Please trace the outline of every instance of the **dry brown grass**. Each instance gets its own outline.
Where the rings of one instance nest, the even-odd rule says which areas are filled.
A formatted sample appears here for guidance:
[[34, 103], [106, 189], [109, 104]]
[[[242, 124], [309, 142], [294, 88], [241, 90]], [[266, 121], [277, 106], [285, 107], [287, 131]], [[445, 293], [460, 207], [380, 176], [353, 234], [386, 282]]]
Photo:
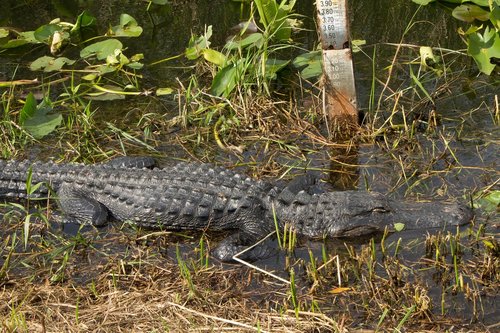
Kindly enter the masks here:
[[125, 274], [111, 275], [111, 271], [119, 268], [117, 263], [108, 267], [96, 279], [92, 288], [69, 281], [58, 284], [29, 282], [29, 278], [14, 279], [3, 285], [0, 295], [0, 316], [4, 332], [149, 332], [153, 331], [178, 332], [217, 332], [221, 331], [242, 332], [281, 332], [336, 331], [338, 327], [335, 321], [319, 313], [302, 313], [297, 319], [293, 313], [286, 310], [282, 313], [270, 309], [271, 302], [261, 301], [260, 304], [252, 300], [247, 289], [252, 280], [252, 274], [241, 268], [224, 269], [211, 268], [199, 271], [193, 276], [196, 287], [195, 296], [191, 294], [182, 278], [177, 265], [173, 264], [161, 267], [157, 265], [145, 263]]

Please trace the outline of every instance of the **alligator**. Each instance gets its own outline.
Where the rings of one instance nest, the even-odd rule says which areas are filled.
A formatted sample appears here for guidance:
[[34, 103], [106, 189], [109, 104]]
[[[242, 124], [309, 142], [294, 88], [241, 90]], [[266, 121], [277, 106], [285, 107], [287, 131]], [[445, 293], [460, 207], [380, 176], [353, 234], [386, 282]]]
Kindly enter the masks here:
[[[14, 198], [44, 198], [54, 193], [65, 221], [103, 226], [109, 219], [129, 221], [141, 227], [168, 230], [193, 230], [234, 231], [224, 238], [212, 252], [213, 256], [222, 261], [232, 261], [233, 256], [276, 230], [276, 222], [280, 229], [287, 223], [300, 235], [310, 238], [335, 237], [358, 237], [392, 230], [397, 222], [402, 222], [407, 229], [424, 229], [466, 224], [472, 219], [471, 210], [463, 204], [434, 201], [428, 202], [409, 202], [393, 200], [379, 193], [363, 191], [326, 191], [310, 190], [308, 181], [297, 181], [285, 186], [255, 179], [225, 168], [207, 164], [181, 162], [171, 167], [159, 168], [152, 167], [154, 160], [147, 157], [124, 157], [102, 164], [85, 165], [81, 164], [58, 164], [51, 162], [9, 161], [0, 160], [0, 197], [10, 201]], [[264, 256], [270, 251], [259, 245], [242, 255], [243, 259], [254, 260]]]

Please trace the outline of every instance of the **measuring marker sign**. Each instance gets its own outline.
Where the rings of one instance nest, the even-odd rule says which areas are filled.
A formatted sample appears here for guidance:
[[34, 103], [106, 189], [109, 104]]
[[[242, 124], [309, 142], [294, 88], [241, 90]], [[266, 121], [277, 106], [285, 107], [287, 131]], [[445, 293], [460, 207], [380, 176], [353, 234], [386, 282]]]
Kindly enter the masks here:
[[344, 49], [340, 50], [323, 50], [324, 72], [332, 88], [334, 88], [336, 92], [341, 94], [346, 99], [355, 107], [357, 106], [353, 67], [350, 49]]
[[333, 49], [342, 49], [348, 47], [349, 36], [348, 35], [348, 28], [347, 15], [346, 0], [316, 0], [317, 7], [320, 33], [321, 37], [322, 47], [324, 50]]
[[330, 115], [335, 118], [348, 116], [347, 117], [353, 120], [357, 119], [357, 106], [355, 84], [351, 50], [349, 43], [349, 38], [346, 0], [317, 0], [316, 2], [319, 27], [323, 52], [323, 66], [325, 77], [327, 82], [325, 86]]

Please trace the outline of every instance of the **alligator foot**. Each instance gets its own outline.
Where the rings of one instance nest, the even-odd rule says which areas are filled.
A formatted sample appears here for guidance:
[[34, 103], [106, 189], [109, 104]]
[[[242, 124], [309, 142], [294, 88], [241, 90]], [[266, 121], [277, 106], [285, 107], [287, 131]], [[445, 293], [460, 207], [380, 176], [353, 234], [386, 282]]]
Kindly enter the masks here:
[[250, 248], [253, 245], [258, 242], [258, 240], [252, 243], [247, 240], [243, 242], [241, 233], [235, 233], [222, 240], [216, 248], [212, 252], [212, 256], [223, 262], [234, 262], [234, 256], [239, 254], [237, 257], [242, 260], [250, 262], [267, 258], [273, 255], [277, 252], [276, 248], [270, 240], [266, 240], [254, 247]]

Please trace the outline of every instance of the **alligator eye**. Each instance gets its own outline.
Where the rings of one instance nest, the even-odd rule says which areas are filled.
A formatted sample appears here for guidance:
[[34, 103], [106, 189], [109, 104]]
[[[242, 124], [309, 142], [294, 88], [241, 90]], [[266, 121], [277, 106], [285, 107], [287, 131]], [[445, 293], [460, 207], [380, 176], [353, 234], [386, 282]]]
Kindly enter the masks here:
[[372, 212], [385, 213], [389, 211], [383, 207], [376, 207], [372, 209]]

